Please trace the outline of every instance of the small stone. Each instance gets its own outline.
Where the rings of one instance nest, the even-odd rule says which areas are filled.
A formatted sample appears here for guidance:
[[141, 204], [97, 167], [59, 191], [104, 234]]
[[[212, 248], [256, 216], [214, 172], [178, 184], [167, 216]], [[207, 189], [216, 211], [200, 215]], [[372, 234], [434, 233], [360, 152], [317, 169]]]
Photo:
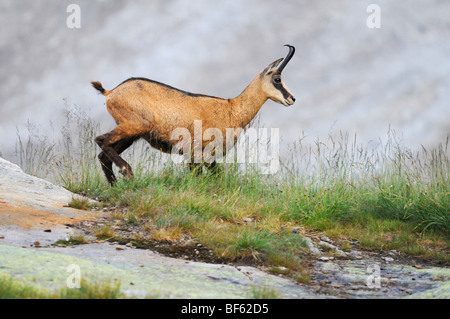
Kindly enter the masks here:
[[387, 253], [391, 256], [395, 256], [401, 254], [396, 250], [391, 250]]
[[334, 257], [327, 257], [323, 256], [319, 258], [319, 260], [324, 261], [329, 261], [334, 259]]
[[249, 218], [247, 217], [248, 218], [243, 218], [243, 222], [248, 223], [253, 222], [253, 218]]
[[338, 282], [333, 282], [329, 285], [333, 288], [343, 288], [344, 286], [344, 285]]
[[364, 258], [363, 257], [360, 252], [356, 251], [351, 251], [349, 254], [350, 257], [354, 259], [360, 260]]
[[395, 260], [391, 257], [382, 257], [380, 258], [387, 262], [391, 262]]
[[340, 256], [346, 256], [346, 253], [341, 250], [335, 246], [329, 243], [324, 241], [320, 241], [318, 244], [322, 249], [327, 250], [331, 250], [335, 253]]
[[416, 264], [412, 266], [415, 268], [418, 269], [422, 269], [424, 268], [419, 265]]
[[353, 285], [348, 288], [351, 290], [356, 290], [365, 289], [365, 287], [363, 286], [357, 285]]
[[309, 250], [312, 254], [318, 255], [322, 255], [321, 254], [320, 250], [316, 247], [315, 247], [310, 238], [306, 237], [303, 238], [307, 245]]
[[127, 242], [126, 247], [133, 247], [133, 245], [130, 241], [130, 243], [128, 243]]
[[125, 248], [121, 246], [117, 246], [116, 249], [117, 250], [125, 250]]
[[293, 234], [298, 234], [300, 230], [300, 227], [293, 227], [295, 228], [291, 228], [293, 229], [291, 230]]
[[45, 229], [44, 232], [51, 232], [51, 229]]
[[337, 249], [336, 246], [333, 245], [327, 242], [321, 240], [318, 244], [321, 248], [329, 249], [331, 250], [335, 250]]
[[288, 268], [287, 268], [283, 266], [279, 266], [278, 268], [277, 266], [277, 270], [282, 273], [284, 273], [288, 271]]

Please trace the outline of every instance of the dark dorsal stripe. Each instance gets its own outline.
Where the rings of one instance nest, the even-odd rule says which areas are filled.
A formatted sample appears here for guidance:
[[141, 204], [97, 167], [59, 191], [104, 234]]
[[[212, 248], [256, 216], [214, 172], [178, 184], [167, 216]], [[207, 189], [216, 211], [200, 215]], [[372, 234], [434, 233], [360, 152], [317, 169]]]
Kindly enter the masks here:
[[201, 94], [198, 94], [184, 91], [168, 85], [166, 84], [145, 78], [139, 77], [132, 77], [122, 82], [119, 86], [127, 82], [132, 81], [140, 80], [141, 81], [146, 81], [152, 83], [171, 89], [175, 90], [185, 95], [192, 97], [204, 97], [218, 99], [224, 100], [224, 99], [219, 97]]

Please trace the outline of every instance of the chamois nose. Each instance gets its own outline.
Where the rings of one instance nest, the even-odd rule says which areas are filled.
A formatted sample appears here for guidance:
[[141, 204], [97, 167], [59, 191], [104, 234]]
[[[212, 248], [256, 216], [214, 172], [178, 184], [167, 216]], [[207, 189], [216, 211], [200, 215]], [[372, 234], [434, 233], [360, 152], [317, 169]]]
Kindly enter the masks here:
[[288, 104], [291, 105], [293, 105], [295, 102], [295, 97], [291, 95], [288, 100]]
[[294, 96], [290, 95], [292, 96], [289, 96], [289, 97], [285, 99], [283, 104], [286, 106], [290, 106], [294, 104], [295, 103], [295, 99]]

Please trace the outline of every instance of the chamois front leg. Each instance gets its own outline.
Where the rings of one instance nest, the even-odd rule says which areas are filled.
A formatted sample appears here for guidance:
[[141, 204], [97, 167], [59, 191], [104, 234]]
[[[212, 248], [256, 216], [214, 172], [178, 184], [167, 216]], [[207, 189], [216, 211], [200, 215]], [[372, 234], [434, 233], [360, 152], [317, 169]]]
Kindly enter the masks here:
[[217, 165], [215, 161], [211, 163], [205, 163], [207, 162], [201, 163], [189, 163], [188, 165], [189, 169], [193, 172], [198, 176], [201, 176], [203, 172], [203, 167], [206, 167], [207, 171], [214, 175], [218, 174], [223, 171], [222, 170], [221, 166]]
[[189, 163], [188, 166], [191, 172], [195, 173], [196, 176], [201, 176], [203, 172], [203, 165], [200, 163]]
[[114, 174], [112, 166], [113, 163], [111, 159], [102, 151], [98, 156], [98, 158], [101, 164], [101, 167], [106, 177], [108, 182], [110, 185], [114, 185], [117, 181], [117, 180]]

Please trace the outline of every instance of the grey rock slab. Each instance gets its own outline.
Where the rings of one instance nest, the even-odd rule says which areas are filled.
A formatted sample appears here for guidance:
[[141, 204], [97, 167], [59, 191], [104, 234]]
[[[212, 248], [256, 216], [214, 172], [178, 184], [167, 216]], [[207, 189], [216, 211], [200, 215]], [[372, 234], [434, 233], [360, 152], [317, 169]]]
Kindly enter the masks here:
[[3, 203], [7, 203], [13, 205], [28, 206], [38, 210], [43, 209], [47, 211], [57, 211], [62, 212], [61, 208], [69, 203], [72, 198], [79, 196], [59, 186], [53, 184], [43, 179], [24, 173], [19, 166], [0, 158], [0, 199]]
[[314, 245], [310, 237], [305, 237], [303, 238], [308, 247], [309, 250], [312, 254], [320, 256], [321, 255], [322, 255], [321, 251]]
[[69, 236], [74, 234], [74, 230], [65, 225], [89, 219], [95, 219], [103, 215], [103, 213], [80, 210], [67, 207], [68, 203], [74, 198], [80, 198], [80, 196], [47, 181], [24, 173], [20, 167], [1, 158], [0, 159], [0, 233], [3, 243], [28, 246], [38, 241], [41, 245], [49, 245], [59, 239], [65, 239]]
[[327, 295], [336, 295], [343, 298], [407, 298], [411, 297], [420, 298], [450, 298], [450, 268], [430, 267], [420, 269], [407, 265], [387, 263], [380, 263], [376, 261], [368, 259], [363, 260], [341, 261], [316, 262], [312, 282], [317, 283], [321, 286], [320, 292]]
[[92, 281], [120, 282], [122, 292], [129, 296], [143, 297], [148, 296], [155, 296], [165, 298], [252, 298], [252, 289], [267, 288], [274, 290], [281, 298], [313, 298], [314, 294], [305, 287], [297, 284], [291, 280], [268, 274], [253, 267], [237, 267], [225, 265], [186, 261], [162, 256], [149, 250], [129, 249], [117, 251], [114, 246], [107, 243], [97, 243], [63, 248], [59, 247], [45, 248], [24, 248], [0, 244], [0, 274], [5, 273], [13, 276], [16, 280], [20, 280], [34, 286], [57, 289], [65, 286], [70, 273], [68, 270], [70, 265], [78, 265], [82, 277]]

